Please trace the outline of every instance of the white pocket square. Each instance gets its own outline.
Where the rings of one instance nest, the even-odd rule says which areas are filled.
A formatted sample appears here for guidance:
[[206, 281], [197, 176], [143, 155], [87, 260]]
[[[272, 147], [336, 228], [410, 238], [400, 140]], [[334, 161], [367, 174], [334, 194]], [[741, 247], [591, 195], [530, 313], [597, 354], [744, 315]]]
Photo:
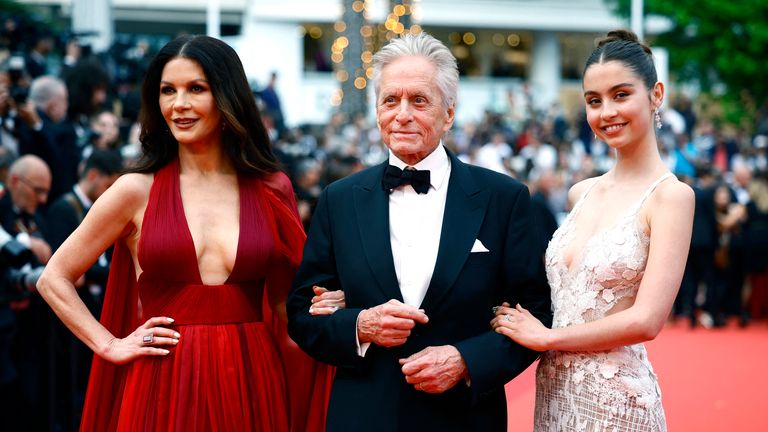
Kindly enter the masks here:
[[471, 252], [471, 253], [482, 252], [489, 252], [489, 251], [483, 244], [479, 239], [476, 239], [472, 247]]

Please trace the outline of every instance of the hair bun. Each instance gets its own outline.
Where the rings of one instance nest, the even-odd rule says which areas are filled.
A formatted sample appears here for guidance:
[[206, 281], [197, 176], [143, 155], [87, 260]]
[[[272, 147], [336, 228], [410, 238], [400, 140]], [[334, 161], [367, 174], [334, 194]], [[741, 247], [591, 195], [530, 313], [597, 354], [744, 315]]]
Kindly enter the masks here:
[[602, 38], [597, 41], [597, 47], [602, 47], [602, 46], [612, 42], [616, 42], [635, 43], [639, 45], [647, 54], [651, 55], [651, 49], [647, 46], [639, 41], [638, 37], [634, 32], [624, 29], [617, 29], [609, 32]]

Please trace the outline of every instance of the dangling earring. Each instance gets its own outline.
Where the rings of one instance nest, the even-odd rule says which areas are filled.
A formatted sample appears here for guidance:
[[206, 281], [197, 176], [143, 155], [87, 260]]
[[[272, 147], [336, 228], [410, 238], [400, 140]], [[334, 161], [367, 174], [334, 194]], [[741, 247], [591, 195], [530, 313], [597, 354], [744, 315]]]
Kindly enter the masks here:
[[662, 127], [662, 122], [660, 114], [658, 109], [659, 108], [655, 109], [654, 114], [655, 125], [657, 129], [661, 129]]

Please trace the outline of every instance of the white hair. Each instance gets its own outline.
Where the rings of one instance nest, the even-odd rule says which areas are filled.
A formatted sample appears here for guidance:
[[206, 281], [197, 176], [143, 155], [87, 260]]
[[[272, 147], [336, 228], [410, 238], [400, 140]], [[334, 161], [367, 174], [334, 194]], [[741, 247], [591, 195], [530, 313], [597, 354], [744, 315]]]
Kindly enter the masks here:
[[29, 92], [29, 97], [38, 108], [44, 108], [47, 103], [56, 97], [63, 96], [66, 98], [67, 90], [65, 83], [59, 78], [49, 75], [45, 75], [39, 77], [32, 81]]
[[456, 104], [459, 75], [455, 57], [444, 44], [427, 33], [422, 32], [416, 35], [408, 33], [401, 37], [392, 40], [373, 56], [373, 82], [375, 93], [379, 95], [381, 73], [383, 68], [401, 57], [412, 56], [422, 57], [434, 64], [437, 70], [435, 81], [442, 97], [443, 104], [446, 108]]

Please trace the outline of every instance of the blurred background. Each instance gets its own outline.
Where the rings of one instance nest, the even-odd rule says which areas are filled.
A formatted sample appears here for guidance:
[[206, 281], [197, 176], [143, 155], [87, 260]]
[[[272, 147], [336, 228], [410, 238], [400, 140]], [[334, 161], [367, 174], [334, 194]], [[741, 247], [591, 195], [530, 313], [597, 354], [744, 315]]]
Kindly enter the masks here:
[[[115, 174], [104, 159], [107, 151], [126, 167], [139, 152], [138, 129], [139, 87], [149, 61], [159, 48], [179, 34], [206, 34], [226, 40], [239, 53], [277, 154], [293, 182], [304, 224], [308, 226], [316, 201], [324, 185], [388, 158], [374, 123], [371, 55], [390, 39], [404, 33], [426, 31], [447, 44], [459, 62], [460, 80], [456, 122], [443, 143], [466, 161], [513, 176], [529, 186], [541, 225], [551, 234], [569, 210], [565, 193], [574, 182], [608, 171], [614, 156], [586, 125], [581, 83], [584, 62], [598, 38], [616, 27], [632, 29], [652, 48], [660, 78], [667, 86], [658, 146], [671, 171], [696, 189], [696, 216], [688, 266], [668, 328], [648, 349], [658, 363], [671, 430], [766, 430], [768, 414], [755, 407], [768, 402], [747, 389], [768, 383], [756, 356], [718, 357], [710, 354], [730, 341], [738, 341], [738, 348], [768, 346], [768, 91], [768, 3], [763, 0], [471, 0], [0, 0], [0, 182], [6, 185], [0, 213], [17, 208], [25, 187], [7, 175], [19, 155], [38, 155], [52, 170], [51, 188], [35, 185], [34, 226], [21, 224], [11, 216], [3, 226], [10, 236], [0, 241], [0, 387], [0, 430], [76, 431], [92, 355], [62, 327], [31, 289], [37, 270], [45, 265], [45, 255], [6, 259], [6, 253], [20, 233], [38, 238], [54, 250], [67, 234], [50, 228], [62, 220], [56, 204], [93, 169], [108, 182]], [[532, 412], [531, 385], [507, 387], [511, 409], [526, 419]], [[109, 256], [105, 256], [101, 276], [90, 275], [82, 295], [98, 315]], [[32, 88], [42, 76], [61, 83], [67, 92], [58, 99]], [[715, 421], [737, 417], [746, 422], [737, 427]], [[711, 386], [713, 373], [732, 386]], [[674, 351], [681, 346], [697, 346], [683, 353]], [[40, 142], [40, 127], [48, 138]]]

